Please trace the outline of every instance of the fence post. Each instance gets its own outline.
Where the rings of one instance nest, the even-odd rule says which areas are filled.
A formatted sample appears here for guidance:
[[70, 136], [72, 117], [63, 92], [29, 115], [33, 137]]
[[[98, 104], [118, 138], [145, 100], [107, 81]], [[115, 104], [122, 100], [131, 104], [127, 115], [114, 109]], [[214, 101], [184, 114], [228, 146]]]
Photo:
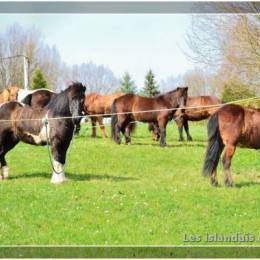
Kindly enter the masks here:
[[28, 57], [24, 56], [23, 55], [24, 63], [24, 89], [28, 90], [29, 88], [29, 61]]

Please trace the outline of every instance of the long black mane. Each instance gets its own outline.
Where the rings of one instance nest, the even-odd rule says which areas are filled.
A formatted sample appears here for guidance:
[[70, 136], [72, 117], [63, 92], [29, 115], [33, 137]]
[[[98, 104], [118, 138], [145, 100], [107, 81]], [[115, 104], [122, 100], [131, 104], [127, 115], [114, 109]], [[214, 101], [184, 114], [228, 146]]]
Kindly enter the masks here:
[[48, 109], [52, 111], [54, 115], [60, 115], [67, 116], [71, 115], [71, 113], [69, 107], [70, 104], [68, 103], [70, 102], [69, 97], [69, 92], [73, 89], [75, 89], [77, 91], [78, 89], [82, 89], [83, 86], [82, 83], [78, 82], [73, 82], [70, 86], [52, 98], [46, 107]]
[[53, 111], [54, 114], [59, 115], [63, 115], [67, 116], [70, 115], [69, 104], [68, 89], [65, 89], [60, 93], [53, 97], [47, 105], [46, 108], [52, 111]]

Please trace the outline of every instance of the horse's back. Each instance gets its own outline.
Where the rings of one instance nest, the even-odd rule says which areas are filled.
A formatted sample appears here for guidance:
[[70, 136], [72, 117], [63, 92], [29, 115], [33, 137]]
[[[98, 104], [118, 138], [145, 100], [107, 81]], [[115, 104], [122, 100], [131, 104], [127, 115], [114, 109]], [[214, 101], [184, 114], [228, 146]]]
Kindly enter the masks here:
[[219, 105], [222, 103], [220, 99], [214, 96], [189, 96], [187, 100], [186, 106], [191, 108], [185, 110], [185, 114], [188, 120], [193, 121], [198, 121], [206, 119], [214, 113], [220, 107], [218, 106], [213, 106], [215, 105]]
[[238, 105], [234, 104], [230, 104], [222, 107], [216, 112], [218, 116], [219, 125], [219, 129], [223, 140], [225, 144], [230, 143], [232, 144], [250, 148], [260, 149], [260, 110], [244, 108]]

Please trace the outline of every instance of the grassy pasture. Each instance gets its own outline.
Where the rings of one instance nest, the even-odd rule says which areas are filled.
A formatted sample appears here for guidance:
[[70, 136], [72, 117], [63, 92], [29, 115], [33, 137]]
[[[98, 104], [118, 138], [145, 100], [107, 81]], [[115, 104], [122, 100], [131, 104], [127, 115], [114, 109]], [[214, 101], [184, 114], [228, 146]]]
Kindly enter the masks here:
[[[11, 171], [12, 178], [0, 183], [0, 215], [0, 244], [49, 244], [130, 245], [138, 245], [207, 244], [204, 237], [207, 233], [212, 234], [217, 233], [221, 235], [244, 234], [254, 234], [257, 240], [252, 244], [258, 244], [258, 235], [260, 238], [260, 169], [259, 152], [246, 149], [238, 149], [233, 160], [233, 173], [235, 188], [226, 188], [223, 184], [222, 166], [219, 170], [220, 187], [216, 188], [210, 186], [209, 179], [203, 178], [200, 174], [206, 147], [206, 125], [191, 124], [191, 132], [195, 142], [177, 143], [177, 128], [170, 123], [167, 130], [167, 148], [162, 149], [156, 142], [152, 141], [146, 125], [139, 125], [133, 138], [131, 146], [117, 145], [108, 139], [104, 141], [100, 136], [95, 139], [90, 139], [90, 130], [85, 127], [81, 130], [81, 135], [75, 139], [68, 156], [67, 173], [69, 181], [61, 185], [50, 185], [50, 166], [46, 147], [37, 147], [21, 144], [8, 154], [7, 158]], [[201, 235], [201, 242], [184, 242], [184, 235]]]

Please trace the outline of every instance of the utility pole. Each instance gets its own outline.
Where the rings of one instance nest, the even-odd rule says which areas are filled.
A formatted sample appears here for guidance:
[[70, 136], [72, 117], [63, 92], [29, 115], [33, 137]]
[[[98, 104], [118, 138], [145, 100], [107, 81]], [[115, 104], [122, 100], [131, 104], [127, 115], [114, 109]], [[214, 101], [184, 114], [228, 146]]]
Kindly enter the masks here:
[[24, 56], [23, 55], [24, 65], [24, 89], [28, 90], [29, 88], [29, 61], [28, 57]]

